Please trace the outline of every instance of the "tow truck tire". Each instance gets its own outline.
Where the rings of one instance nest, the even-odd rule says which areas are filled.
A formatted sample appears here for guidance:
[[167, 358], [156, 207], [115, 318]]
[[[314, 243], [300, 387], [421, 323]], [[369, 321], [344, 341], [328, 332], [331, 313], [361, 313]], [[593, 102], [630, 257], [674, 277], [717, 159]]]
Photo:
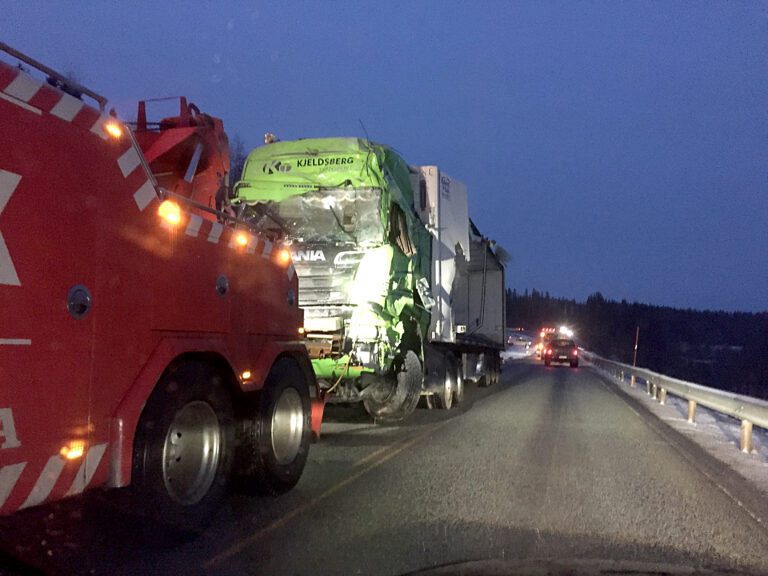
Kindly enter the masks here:
[[234, 449], [234, 418], [231, 396], [222, 377], [210, 365], [196, 361], [188, 361], [174, 367], [163, 376], [148, 399], [138, 425], [134, 443], [130, 505], [134, 511], [157, 522], [164, 527], [176, 528], [181, 531], [198, 530], [208, 524], [218, 510], [225, 495], [232, 468]]
[[395, 422], [403, 420], [415, 410], [420, 398], [424, 379], [421, 362], [415, 352], [408, 350], [402, 360], [400, 369], [397, 374], [395, 383], [389, 378], [371, 386], [376, 386], [365, 398], [363, 402], [365, 408], [369, 415], [377, 422]]
[[247, 491], [275, 496], [287, 492], [297, 484], [305, 467], [311, 443], [311, 408], [308, 382], [302, 370], [291, 358], [281, 358], [272, 368], [263, 389], [258, 395], [252, 416], [240, 420], [238, 427], [239, 452], [238, 457], [238, 478], [240, 486]]
[[457, 362], [453, 361], [451, 365], [454, 377], [453, 382], [453, 402], [458, 405], [464, 400], [464, 382], [460, 367]]

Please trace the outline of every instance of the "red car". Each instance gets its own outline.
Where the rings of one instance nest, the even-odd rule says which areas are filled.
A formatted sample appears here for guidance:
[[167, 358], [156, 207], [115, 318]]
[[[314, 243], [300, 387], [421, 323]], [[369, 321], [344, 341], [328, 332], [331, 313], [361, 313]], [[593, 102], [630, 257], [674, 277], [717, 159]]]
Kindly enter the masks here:
[[544, 362], [547, 367], [554, 362], [565, 363], [569, 363], [572, 368], [578, 367], [579, 363], [578, 352], [578, 348], [572, 340], [566, 339], [555, 339], [548, 344], [543, 353]]

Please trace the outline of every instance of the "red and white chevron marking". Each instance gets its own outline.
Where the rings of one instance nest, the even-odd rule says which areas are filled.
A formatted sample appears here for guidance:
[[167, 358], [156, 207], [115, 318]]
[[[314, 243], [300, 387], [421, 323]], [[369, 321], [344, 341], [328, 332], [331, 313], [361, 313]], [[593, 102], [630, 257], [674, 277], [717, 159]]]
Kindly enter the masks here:
[[[45, 502], [59, 483], [68, 461], [58, 453], [50, 457], [42, 468], [34, 469], [26, 462], [21, 462], [0, 467], [0, 511], [4, 508], [5, 504], [11, 496], [20, 497], [16, 492], [22, 486], [31, 486], [26, 493], [21, 495], [24, 499], [17, 509], [29, 508]], [[107, 449], [107, 443], [101, 443], [90, 446], [83, 457], [77, 472], [70, 482], [64, 495], [68, 497], [82, 493], [89, 485]], [[2, 510], [6, 512], [12, 512], [16, 510]]]

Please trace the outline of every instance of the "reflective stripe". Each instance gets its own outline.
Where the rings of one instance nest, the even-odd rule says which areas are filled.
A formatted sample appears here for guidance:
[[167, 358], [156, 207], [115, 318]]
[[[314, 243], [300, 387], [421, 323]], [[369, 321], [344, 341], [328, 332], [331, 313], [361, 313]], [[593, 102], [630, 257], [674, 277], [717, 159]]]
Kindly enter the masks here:
[[59, 101], [50, 111], [51, 114], [67, 122], [71, 122], [84, 105], [82, 101], [68, 94], [64, 93]]
[[15, 339], [11, 338], [0, 338], [0, 345], [18, 345], [22, 346], [27, 345], [31, 345], [32, 342], [31, 339], [25, 339], [19, 338]]
[[41, 503], [48, 498], [62, 471], [65, 465], [65, 461], [58, 455], [50, 457], [34, 487], [20, 509], [31, 507]]
[[105, 122], [108, 120], [108, 116], [101, 115], [96, 121], [91, 128], [90, 131], [98, 136], [105, 140], [109, 139], [103, 127]]
[[146, 181], [134, 194], [134, 199], [140, 211], [142, 211], [149, 205], [151, 201], [157, 198], [157, 195], [153, 185], [150, 181]]
[[2, 508], [14, 487], [26, 465], [26, 462], [0, 467], [0, 508]]
[[194, 214], [189, 214], [189, 221], [186, 230], [186, 234], [193, 237], [197, 237], [199, 233], [202, 223], [202, 217]]
[[[20, 286], [21, 283], [1, 232], [0, 233], [0, 284], [16, 286]], [[0, 170], [0, 216], [18, 185], [21, 179], [20, 175], [4, 170]]]
[[42, 112], [41, 110], [26, 103], [8, 95], [0, 91], [0, 99], [7, 101], [20, 107], [26, 110], [37, 114], [42, 116]]
[[38, 92], [42, 85], [42, 83], [25, 73], [19, 73], [16, 77], [4, 90], [5, 93], [24, 102], [27, 102]]
[[273, 245], [269, 240], [265, 239], [264, 241], [265, 243], [262, 255], [263, 258], [268, 258], [271, 256]]
[[70, 496], [82, 493], [91, 481], [108, 445], [105, 443], [92, 446], [88, 451], [70, 487], [65, 496]]
[[136, 149], [132, 145], [117, 161], [123, 176], [126, 177], [138, 167], [140, 163], [140, 158]]
[[223, 231], [223, 224], [216, 222], [212, 224], [211, 230], [208, 236], [208, 241], [212, 243], [218, 243], [221, 235]]

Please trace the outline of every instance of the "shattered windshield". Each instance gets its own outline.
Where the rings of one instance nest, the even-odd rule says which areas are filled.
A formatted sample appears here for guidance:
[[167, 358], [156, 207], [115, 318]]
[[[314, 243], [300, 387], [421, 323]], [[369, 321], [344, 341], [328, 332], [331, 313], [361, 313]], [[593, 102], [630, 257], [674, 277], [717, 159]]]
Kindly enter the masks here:
[[373, 188], [336, 188], [315, 190], [301, 195], [294, 196], [280, 202], [261, 202], [250, 204], [247, 208], [246, 215], [260, 227], [270, 229], [282, 224], [293, 240], [300, 242], [335, 243], [346, 243], [351, 242], [361, 245], [378, 245], [384, 240], [384, 228], [380, 215], [380, 204], [381, 190]]

